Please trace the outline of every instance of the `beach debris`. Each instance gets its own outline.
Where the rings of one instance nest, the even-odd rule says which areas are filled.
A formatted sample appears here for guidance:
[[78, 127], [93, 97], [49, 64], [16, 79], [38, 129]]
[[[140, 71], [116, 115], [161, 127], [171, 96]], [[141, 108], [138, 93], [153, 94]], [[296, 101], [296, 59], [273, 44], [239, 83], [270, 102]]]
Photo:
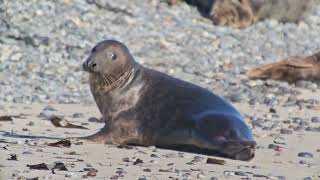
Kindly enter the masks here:
[[143, 163], [143, 160], [139, 159], [136, 159], [133, 163], [133, 165], [137, 165]]
[[95, 177], [97, 174], [98, 170], [94, 168], [84, 168], [84, 172], [85, 171], [88, 173], [84, 176], [82, 177]]
[[18, 161], [17, 155], [15, 154], [10, 154], [10, 157], [6, 160], [14, 161]]
[[68, 122], [68, 121], [64, 119], [53, 115], [53, 117], [52, 115], [49, 119], [51, 122], [55, 127], [68, 128], [83, 129], [89, 129], [87, 128], [82, 126], [76, 125], [73, 124]]
[[49, 143], [48, 146], [57, 147], [68, 147], [68, 149], [71, 145], [71, 144], [70, 140], [64, 139], [57, 142], [51, 143]]
[[48, 166], [44, 163], [40, 163], [40, 164], [31, 165], [27, 165], [27, 167], [31, 168], [29, 169], [43, 170], [49, 170]]
[[151, 169], [147, 168], [143, 169], [143, 172], [151, 172]]
[[0, 116], [0, 121], [3, 122], [13, 121], [13, 120], [12, 116]]
[[123, 145], [118, 145], [117, 148], [121, 149], [125, 149], [130, 150], [134, 148], [133, 146]]
[[54, 170], [64, 171], [68, 171], [68, 170], [64, 164], [64, 163], [57, 161], [59, 162], [54, 162], [53, 164], [49, 164], [49, 165], [45, 163], [43, 163], [32, 165], [27, 165], [27, 167], [31, 168], [29, 169], [42, 170], [52, 170], [52, 173], [55, 174], [55, 171]]
[[224, 165], [226, 164], [225, 160], [216, 159], [212, 158], [208, 158], [206, 162], [207, 164], [211, 164]]

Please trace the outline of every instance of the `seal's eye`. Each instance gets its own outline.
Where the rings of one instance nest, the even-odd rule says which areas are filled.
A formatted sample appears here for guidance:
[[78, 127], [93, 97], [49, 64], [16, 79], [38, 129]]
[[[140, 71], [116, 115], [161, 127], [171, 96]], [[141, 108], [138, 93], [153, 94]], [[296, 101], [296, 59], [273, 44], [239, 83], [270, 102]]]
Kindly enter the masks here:
[[112, 60], [116, 60], [117, 57], [116, 54], [113, 53], [110, 55], [111, 59]]

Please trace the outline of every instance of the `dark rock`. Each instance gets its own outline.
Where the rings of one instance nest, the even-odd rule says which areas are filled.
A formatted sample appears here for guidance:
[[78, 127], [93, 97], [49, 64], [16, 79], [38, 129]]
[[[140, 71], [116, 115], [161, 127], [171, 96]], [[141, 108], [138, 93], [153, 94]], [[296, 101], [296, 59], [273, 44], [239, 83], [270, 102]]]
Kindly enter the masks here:
[[299, 154], [298, 152], [298, 157], [308, 158], [312, 158], [315, 156], [311, 153], [307, 152], [300, 152]]
[[312, 123], [320, 123], [320, 117], [318, 116], [314, 116], [316, 117], [312, 117], [311, 120]]
[[280, 133], [283, 134], [289, 134], [287, 135], [292, 134], [293, 134], [293, 131], [292, 131], [288, 129], [280, 129]]

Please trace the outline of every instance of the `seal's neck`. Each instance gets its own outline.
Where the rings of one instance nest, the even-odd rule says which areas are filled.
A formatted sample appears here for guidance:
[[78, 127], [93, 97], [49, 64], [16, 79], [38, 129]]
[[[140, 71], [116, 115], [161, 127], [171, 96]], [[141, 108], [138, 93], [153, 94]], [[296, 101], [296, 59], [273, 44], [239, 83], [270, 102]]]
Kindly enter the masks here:
[[[91, 86], [95, 92], [100, 93], [98, 92], [106, 93], [110, 92], [114, 90], [123, 88], [130, 84], [136, 75], [139, 68], [138, 66], [133, 66], [129, 68], [126, 71], [121, 73], [116, 77], [108, 75], [92, 75], [90, 76]], [[94, 76], [96, 77], [91, 77]]]

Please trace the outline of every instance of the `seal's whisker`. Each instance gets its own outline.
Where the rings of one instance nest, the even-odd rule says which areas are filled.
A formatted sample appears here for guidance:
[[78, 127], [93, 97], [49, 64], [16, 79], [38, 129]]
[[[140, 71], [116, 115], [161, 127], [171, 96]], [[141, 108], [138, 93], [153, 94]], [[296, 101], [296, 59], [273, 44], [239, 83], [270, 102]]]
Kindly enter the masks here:
[[112, 83], [116, 82], [116, 79], [111, 75], [109, 75], [110, 78]]
[[110, 84], [106, 76], [103, 76], [104, 82], [106, 84], [108, 85], [106, 86], [110, 86]]
[[111, 84], [110, 80], [109, 80], [107, 75], [104, 75], [104, 77], [106, 80], [108, 84], [108, 86], [111, 86]]

